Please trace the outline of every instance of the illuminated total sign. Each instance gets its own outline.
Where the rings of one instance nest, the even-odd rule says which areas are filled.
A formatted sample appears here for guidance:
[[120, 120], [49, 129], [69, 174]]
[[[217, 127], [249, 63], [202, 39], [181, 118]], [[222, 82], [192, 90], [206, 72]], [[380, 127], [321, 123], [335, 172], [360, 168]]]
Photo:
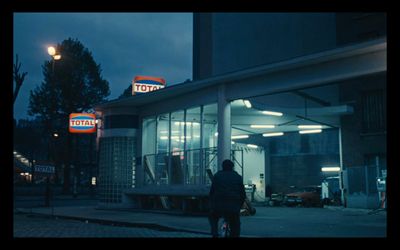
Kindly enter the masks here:
[[96, 118], [95, 114], [81, 113], [71, 113], [69, 117], [69, 132], [72, 133], [92, 133], [96, 132]]
[[146, 76], [136, 76], [133, 81], [132, 84], [132, 95], [138, 94], [145, 93], [157, 90], [165, 87], [166, 82], [163, 78]]

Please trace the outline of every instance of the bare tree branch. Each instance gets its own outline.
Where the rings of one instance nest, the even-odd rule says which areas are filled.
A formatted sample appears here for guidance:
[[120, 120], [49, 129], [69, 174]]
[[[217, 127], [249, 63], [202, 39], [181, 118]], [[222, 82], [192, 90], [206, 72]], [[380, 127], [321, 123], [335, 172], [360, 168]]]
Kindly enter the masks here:
[[21, 67], [21, 63], [19, 62], [18, 61], [18, 53], [16, 56], [16, 62], [13, 66], [13, 79], [15, 83], [15, 88], [13, 98], [13, 103], [15, 103], [15, 101], [18, 95], [20, 89], [24, 81], [25, 77], [27, 74], [27, 72], [22, 72], [24, 73], [20, 74], [19, 71]]

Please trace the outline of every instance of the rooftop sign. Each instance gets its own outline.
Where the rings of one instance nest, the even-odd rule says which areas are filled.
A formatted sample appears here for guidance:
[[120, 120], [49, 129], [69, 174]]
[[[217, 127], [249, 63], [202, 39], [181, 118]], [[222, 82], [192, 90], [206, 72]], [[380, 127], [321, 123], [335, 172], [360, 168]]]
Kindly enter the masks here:
[[133, 81], [132, 84], [132, 95], [140, 94], [149, 92], [157, 90], [165, 87], [166, 83], [164, 79], [159, 77], [143, 76], [136, 76]]

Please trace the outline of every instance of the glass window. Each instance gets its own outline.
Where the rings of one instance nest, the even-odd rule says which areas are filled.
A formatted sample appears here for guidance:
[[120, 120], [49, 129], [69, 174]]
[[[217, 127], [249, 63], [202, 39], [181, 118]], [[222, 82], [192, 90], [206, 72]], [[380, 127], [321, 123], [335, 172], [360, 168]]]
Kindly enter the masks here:
[[209, 105], [205, 105], [204, 107], [203, 114], [204, 112], [203, 119], [203, 148], [217, 147], [217, 133], [218, 129], [217, 124], [217, 104], [213, 104]]
[[171, 114], [171, 137], [170, 135], [171, 143], [171, 149], [170, 151], [174, 153], [175, 152], [183, 151], [184, 149], [184, 131], [185, 127], [184, 116], [184, 111], [177, 111], [172, 113]]
[[186, 125], [185, 123], [186, 129], [186, 167], [187, 165], [186, 172], [187, 176], [186, 181], [187, 184], [200, 184], [201, 180], [200, 151], [200, 132], [201, 128], [200, 123], [201, 107], [195, 107], [197, 108], [188, 109], [186, 112]]
[[198, 149], [200, 148], [200, 127], [201, 129], [200, 122], [200, 107], [189, 109], [188, 109], [186, 113], [186, 148], [187, 150]]
[[165, 153], [169, 151], [169, 140], [168, 142], [169, 136], [169, 114], [162, 114], [157, 117], [157, 153]]
[[[217, 148], [216, 150], [218, 140], [217, 133], [218, 128], [217, 123], [217, 104], [212, 104], [203, 106], [203, 139], [202, 137], [203, 142], [202, 159], [205, 170], [210, 169], [212, 173], [216, 173], [218, 169], [217, 162]], [[211, 181], [210, 178], [206, 174], [205, 183], [210, 185]]]
[[143, 119], [142, 128], [142, 155], [153, 154], [157, 153], [155, 152], [156, 146], [155, 148], [156, 138], [156, 117], [151, 117]]

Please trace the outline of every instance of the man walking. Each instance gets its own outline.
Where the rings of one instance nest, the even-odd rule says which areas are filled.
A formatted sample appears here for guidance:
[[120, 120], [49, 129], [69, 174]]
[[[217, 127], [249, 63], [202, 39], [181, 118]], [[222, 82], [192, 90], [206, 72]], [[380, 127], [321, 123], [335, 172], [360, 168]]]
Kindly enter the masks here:
[[209, 195], [210, 201], [210, 210], [209, 219], [212, 237], [218, 237], [218, 222], [221, 217], [225, 217], [230, 225], [231, 231], [231, 237], [240, 237], [240, 210], [246, 197], [245, 191], [242, 178], [237, 172], [233, 170], [234, 164], [231, 160], [224, 160], [222, 164], [222, 171], [218, 171], [214, 176], [212, 182]]

